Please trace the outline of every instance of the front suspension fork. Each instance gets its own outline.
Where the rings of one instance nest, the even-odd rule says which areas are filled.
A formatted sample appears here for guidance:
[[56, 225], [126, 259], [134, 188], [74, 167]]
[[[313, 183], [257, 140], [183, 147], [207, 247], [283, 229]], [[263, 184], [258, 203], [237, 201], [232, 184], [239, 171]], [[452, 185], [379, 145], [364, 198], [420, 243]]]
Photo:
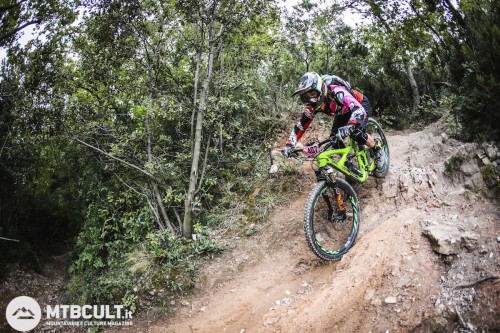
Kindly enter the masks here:
[[[320, 170], [315, 170], [316, 174], [319, 179], [323, 178], [332, 186], [339, 213], [344, 219], [346, 214], [346, 209], [345, 209], [343, 200], [340, 191], [336, 185], [336, 180], [335, 175], [331, 167], [327, 166], [324, 170], [326, 171], [326, 175], [322, 175]], [[328, 221], [333, 222], [334, 213], [335, 211], [332, 204], [330, 198], [325, 191], [322, 195], [328, 207]]]

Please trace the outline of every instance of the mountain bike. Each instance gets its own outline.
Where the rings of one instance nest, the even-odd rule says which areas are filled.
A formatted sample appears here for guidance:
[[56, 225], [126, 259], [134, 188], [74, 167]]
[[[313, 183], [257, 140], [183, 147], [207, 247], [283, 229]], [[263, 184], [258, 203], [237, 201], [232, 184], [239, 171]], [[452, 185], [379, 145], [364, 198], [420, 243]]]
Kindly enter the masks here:
[[[376, 144], [382, 148], [385, 154], [386, 160], [385, 166], [379, 170], [375, 167], [375, 159], [371, 150], [366, 146], [359, 146], [352, 138], [348, 138], [346, 143], [337, 137], [333, 137], [321, 142], [308, 144], [302, 149], [293, 150], [292, 156], [298, 157], [298, 153], [303, 153], [307, 158], [311, 159], [317, 180], [316, 185], [311, 189], [305, 206], [304, 217], [304, 228], [307, 242], [311, 250], [320, 258], [327, 261], [339, 261], [352, 247], [355, 243], [359, 228], [360, 220], [360, 208], [357, 194], [348, 181], [353, 179], [362, 183], [366, 181], [370, 175], [377, 177], [384, 177], [389, 171], [389, 147], [384, 133], [381, 126], [374, 119], [369, 119], [366, 128], [367, 132], [375, 139]], [[335, 170], [346, 176], [346, 180], [338, 177]]]

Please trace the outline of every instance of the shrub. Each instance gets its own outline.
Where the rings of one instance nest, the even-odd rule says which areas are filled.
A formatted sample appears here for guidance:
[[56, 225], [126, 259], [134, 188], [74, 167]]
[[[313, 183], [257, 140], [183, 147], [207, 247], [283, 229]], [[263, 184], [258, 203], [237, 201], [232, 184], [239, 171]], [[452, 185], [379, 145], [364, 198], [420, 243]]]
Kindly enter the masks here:
[[460, 153], [457, 154], [452, 156], [449, 160], [445, 162], [445, 172], [449, 173], [451, 174], [456, 172], [459, 171], [462, 165], [466, 160], [466, 156]]

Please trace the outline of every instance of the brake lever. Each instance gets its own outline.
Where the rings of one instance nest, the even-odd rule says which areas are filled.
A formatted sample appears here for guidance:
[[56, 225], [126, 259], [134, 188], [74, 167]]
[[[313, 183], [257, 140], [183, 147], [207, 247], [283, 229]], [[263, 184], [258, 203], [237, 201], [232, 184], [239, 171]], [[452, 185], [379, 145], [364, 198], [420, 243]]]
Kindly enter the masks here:
[[327, 150], [332, 146], [333, 146], [334, 142], [335, 141], [331, 141], [329, 142], [322, 147], [322, 151], [326, 151]]

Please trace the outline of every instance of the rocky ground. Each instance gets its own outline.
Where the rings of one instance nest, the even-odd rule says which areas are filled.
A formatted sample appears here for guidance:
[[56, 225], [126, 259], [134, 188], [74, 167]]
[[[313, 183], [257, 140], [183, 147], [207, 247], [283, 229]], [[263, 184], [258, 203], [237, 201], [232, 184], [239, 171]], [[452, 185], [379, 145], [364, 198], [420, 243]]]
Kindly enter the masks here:
[[[147, 311], [135, 317], [134, 326], [110, 331], [149, 332], [443, 332], [500, 332], [499, 298], [500, 288], [500, 210], [497, 199], [483, 193], [487, 182], [480, 170], [487, 164], [496, 167], [500, 155], [494, 145], [465, 144], [448, 138], [436, 125], [420, 131], [409, 133], [389, 133], [388, 139], [391, 151], [391, 170], [385, 179], [369, 179], [365, 184], [355, 184], [362, 210], [361, 227], [356, 244], [340, 262], [325, 263], [317, 259], [307, 246], [302, 227], [303, 209], [309, 190], [314, 183], [314, 176], [308, 163], [298, 165], [304, 184], [290, 193], [289, 203], [276, 208], [268, 221], [253, 225], [251, 236], [230, 237], [226, 234], [219, 236], [220, 242], [226, 244], [226, 251], [203, 265], [196, 287], [187, 295], [168, 299], [168, 306], [173, 312], [165, 317]], [[58, 274], [33, 276], [32, 284], [43, 297], [55, 297], [63, 286]], [[5, 297], [25, 291], [20, 281], [31, 281], [32, 277], [17, 276], [15, 272], [1, 287]], [[320, 134], [330, 125], [316, 122], [303, 141]], [[270, 180], [285, 176], [278, 171]], [[47, 329], [41, 326], [36, 331]]]

